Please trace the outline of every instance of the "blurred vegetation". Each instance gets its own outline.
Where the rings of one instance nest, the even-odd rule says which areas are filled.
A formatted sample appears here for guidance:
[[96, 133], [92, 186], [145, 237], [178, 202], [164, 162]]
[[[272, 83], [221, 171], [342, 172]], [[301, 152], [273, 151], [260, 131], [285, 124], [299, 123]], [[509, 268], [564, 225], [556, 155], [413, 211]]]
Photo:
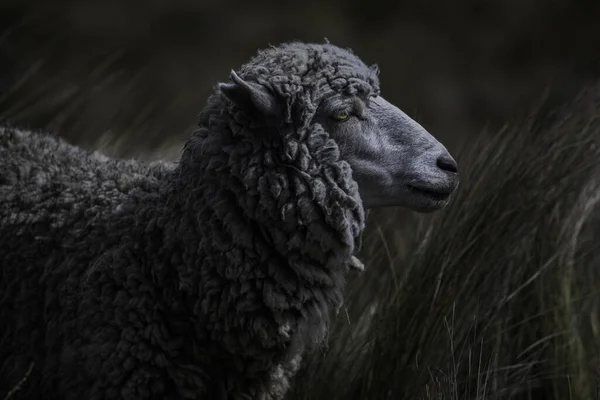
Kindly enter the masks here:
[[379, 399], [457, 400], [462, 399], [598, 399], [600, 382], [600, 134], [600, 86], [594, 86], [544, 128], [539, 125], [539, 113], [523, 123], [508, 126], [492, 139], [480, 140], [459, 152], [458, 158], [465, 178], [452, 206], [434, 215], [401, 216], [390, 210], [380, 211], [371, 219], [362, 258], [368, 268], [364, 275], [351, 278], [347, 289], [346, 306], [331, 333], [326, 350], [310, 354], [289, 399], [338, 399], [342, 400]]
[[[112, 155], [175, 159], [212, 87], [261, 48], [287, 40], [324, 41], [353, 48], [365, 62], [380, 64], [383, 94], [424, 125], [456, 154], [463, 178], [457, 197], [446, 211], [422, 216], [403, 210], [380, 210], [372, 213], [362, 252], [368, 271], [349, 280], [346, 303], [326, 344], [309, 355], [289, 399], [401, 399], [557, 399], [586, 400], [600, 398], [600, 262], [599, 165], [600, 116], [599, 87], [587, 84], [600, 78], [600, 2], [591, 0], [405, 1], [371, 0], [289, 1], [95, 0], [0, 0], [0, 122], [50, 131], [84, 147], [99, 148]], [[564, 114], [553, 112], [564, 104]], [[585, 86], [590, 92], [576, 97]]]

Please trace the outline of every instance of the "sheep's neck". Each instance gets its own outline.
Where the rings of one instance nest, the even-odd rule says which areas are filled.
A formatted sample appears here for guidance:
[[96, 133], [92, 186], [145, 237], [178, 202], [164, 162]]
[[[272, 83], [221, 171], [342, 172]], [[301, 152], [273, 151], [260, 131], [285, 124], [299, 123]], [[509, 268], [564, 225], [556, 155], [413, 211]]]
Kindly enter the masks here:
[[[329, 322], [330, 313], [340, 308], [345, 279], [355, 248], [355, 243], [364, 227], [363, 212], [355, 188], [339, 182], [342, 172], [337, 164], [313, 167], [312, 173], [304, 165], [279, 165], [273, 150], [261, 143], [242, 137], [236, 137], [228, 130], [211, 136], [209, 129], [200, 129], [188, 142], [176, 175], [180, 177], [173, 188], [179, 214], [172, 218], [180, 221], [175, 237], [182, 236], [181, 241], [187, 244], [192, 235], [199, 244], [193, 255], [189, 249], [181, 248], [184, 267], [180, 273], [181, 284], [189, 287], [195, 299], [194, 312], [203, 319], [212, 338], [223, 342], [234, 351], [247, 350], [258, 342], [264, 348], [279, 348], [295, 341], [302, 345], [323, 339]], [[309, 151], [300, 142], [300, 151]]]

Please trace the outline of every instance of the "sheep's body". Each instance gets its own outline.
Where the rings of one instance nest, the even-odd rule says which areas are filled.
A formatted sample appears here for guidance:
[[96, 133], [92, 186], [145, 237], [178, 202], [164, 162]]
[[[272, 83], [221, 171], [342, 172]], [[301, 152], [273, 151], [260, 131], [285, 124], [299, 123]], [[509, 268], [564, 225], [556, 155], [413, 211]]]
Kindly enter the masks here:
[[[344, 284], [365, 224], [365, 213], [353, 172], [363, 180], [365, 191], [377, 204], [402, 204], [430, 210], [444, 207], [457, 184], [456, 165], [443, 146], [417, 124], [379, 96], [377, 70], [364, 65], [354, 54], [334, 46], [292, 43], [263, 51], [231, 77], [233, 83], [219, 85], [198, 118], [199, 129], [188, 139], [177, 164], [116, 160], [77, 148], [49, 135], [0, 128], [0, 398], [18, 385], [10, 399], [240, 399], [274, 400], [283, 398], [305, 348], [325, 339], [331, 315], [342, 305]], [[357, 113], [344, 124], [331, 122], [342, 106]]]
[[[4, 393], [22, 378], [33, 362], [31, 374], [16, 398], [39, 398], [41, 392], [48, 398], [86, 398], [85, 393], [93, 387], [90, 379], [86, 381], [77, 369], [86, 367], [84, 359], [98, 357], [97, 352], [107, 349], [92, 349], [85, 346], [95, 346], [92, 332], [86, 330], [100, 327], [92, 320], [101, 318], [97, 313], [103, 304], [85, 305], [83, 301], [90, 301], [86, 293], [100, 282], [84, 284], [96, 266], [102, 268], [105, 257], [115, 257], [114, 269], [122, 267], [131, 280], [134, 267], [125, 261], [137, 253], [133, 248], [123, 249], [126, 236], [141, 238], [139, 213], [148, 207], [135, 205], [157, 195], [165, 177], [173, 167], [110, 159], [98, 153], [86, 152], [52, 136], [0, 128], [0, 264], [2, 268], [0, 272], [0, 314], [5, 322], [0, 329], [0, 359], [2, 363], [0, 373], [0, 395]], [[105, 292], [106, 300], [112, 302], [123, 283], [113, 278], [112, 293]], [[113, 336], [102, 339], [107, 344], [123, 344], [123, 340]], [[87, 363], [87, 368], [103, 368], [99, 362], [92, 366]], [[107, 328], [115, 326], [106, 320]], [[56, 386], [60, 380], [61, 389]]]
[[[0, 133], [0, 193], [1, 293], [0, 312], [3, 322], [0, 357], [3, 361], [0, 381], [3, 392], [21, 379], [33, 364], [32, 372], [17, 398], [38, 398], [41, 392], [48, 398], [80, 399], [85, 398], [258, 398], [261, 393], [277, 399], [288, 386], [287, 377], [297, 366], [299, 358], [276, 357], [283, 345], [290, 346], [286, 330], [272, 331], [268, 321], [256, 329], [264, 334], [265, 346], [253, 344], [254, 334], [229, 332], [231, 349], [225, 349], [218, 342], [229, 334], [220, 331], [226, 326], [237, 328], [233, 321], [212, 321], [213, 313], [225, 312], [216, 318], [245, 318], [226, 309], [218, 310], [221, 299], [204, 298], [204, 302], [214, 300], [216, 309], [198, 310], [198, 299], [188, 300], [180, 285], [202, 285], [202, 273], [207, 287], [220, 284], [209, 274], [214, 267], [192, 271], [194, 263], [185, 264], [186, 258], [202, 260], [209, 252], [181, 242], [188, 236], [194, 245], [214, 240], [191, 221], [176, 221], [159, 206], [175, 170], [172, 165], [115, 160], [76, 148], [55, 137], [4, 129]], [[251, 302], [263, 297], [263, 289], [243, 301], [243, 277], [228, 277], [224, 268], [222, 279], [239, 278], [239, 284], [230, 286], [231, 306], [248, 301], [249, 314], [264, 312]], [[207, 227], [206, 231], [216, 235], [224, 235]], [[172, 217], [193, 218], [188, 213]], [[278, 298], [269, 298], [275, 308]], [[261, 317], [252, 321], [261, 324]], [[163, 228], [170, 223], [172, 230]]]
[[[188, 140], [178, 165], [152, 164], [111, 160], [73, 147], [49, 136], [5, 129], [0, 132], [0, 321], [0, 397], [32, 371], [14, 398], [85, 399], [129, 398], [281, 399], [298, 364], [304, 347], [324, 339], [330, 315], [341, 306], [344, 279], [364, 225], [364, 212], [348, 163], [339, 159], [337, 148], [324, 131], [308, 132], [306, 126], [288, 131], [284, 148], [246, 133], [253, 131], [243, 115], [235, 112], [219, 96], [213, 96], [200, 119], [200, 129]], [[355, 74], [350, 67], [359, 59], [342, 52], [333, 58], [340, 78], [349, 79]], [[274, 152], [284, 152], [286, 165], [279, 164]], [[345, 82], [350, 89], [362, 81]]]
[[[285, 330], [270, 331], [269, 321], [255, 328], [264, 334], [265, 346], [254, 344], [254, 335], [230, 332], [232, 349], [224, 349], [219, 341], [228, 337], [223, 327], [239, 328], [231, 321], [217, 321], [222, 318], [245, 318], [225, 309], [219, 310], [221, 299], [210, 298], [209, 288], [223, 283], [210, 276], [212, 267], [193, 272], [194, 263], [185, 264], [187, 258], [201, 262], [210, 252], [208, 244], [204, 251], [184, 241], [189, 238], [195, 246], [217, 239], [202, 233], [203, 228], [190, 221], [177, 221], [171, 218], [193, 219], [191, 215], [165, 212], [160, 205], [175, 169], [173, 165], [115, 160], [76, 148], [55, 137], [2, 128], [0, 132], [0, 195], [1, 291], [0, 314], [5, 323], [0, 330], [1, 387], [3, 393], [22, 378], [34, 363], [31, 374], [16, 398], [65, 398], [229, 398], [258, 398], [262, 391], [277, 399], [287, 387], [287, 375], [297, 367], [298, 359], [276, 356], [284, 342], [289, 346]], [[232, 293], [218, 293], [217, 297], [231, 296], [231, 306], [248, 301], [249, 312], [261, 312], [251, 298], [242, 301], [244, 278], [228, 276], [224, 268], [222, 279], [236, 278], [239, 284], [226, 288]], [[180, 286], [187, 285], [190, 292], [203, 283], [207, 286], [206, 304], [198, 304], [198, 299], [189, 300]], [[217, 307], [201, 311], [195, 308], [210, 305], [211, 299]], [[206, 231], [216, 235], [225, 234], [206, 227]], [[269, 335], [282, 335], [279, 344]], [[264, 297], [261, 289], [250, 297]], [[260, 317], [251, 322], [260, 323]]]

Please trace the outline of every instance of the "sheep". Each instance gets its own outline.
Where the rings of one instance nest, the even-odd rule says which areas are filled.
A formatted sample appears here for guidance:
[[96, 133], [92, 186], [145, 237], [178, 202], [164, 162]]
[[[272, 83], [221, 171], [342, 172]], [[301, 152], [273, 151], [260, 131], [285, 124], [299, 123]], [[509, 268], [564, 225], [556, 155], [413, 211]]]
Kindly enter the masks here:
[[364, 267], [356, 257], [369, 208], [400, 206], [424, 213], [446, 207], [459, 182], [457, 164], [443, 145], [418, 124], [380, 95], [377, 66], [367, 67], [353, 52], [330, 44], [288, 43], [262, 50], [237, 71], [231, 71], [229, 81], [217, 84], [197, 120], [197, 130], [187, 139], [177, 163], [118, 160], [76, 147], [53, 135], [3, 127], [0, 132], [0, 397], [19, 385], [10, 399], [282, 399], [306, 349], [324, 342], [330, 322], [342, 305], [345, 280], [350, 270]]

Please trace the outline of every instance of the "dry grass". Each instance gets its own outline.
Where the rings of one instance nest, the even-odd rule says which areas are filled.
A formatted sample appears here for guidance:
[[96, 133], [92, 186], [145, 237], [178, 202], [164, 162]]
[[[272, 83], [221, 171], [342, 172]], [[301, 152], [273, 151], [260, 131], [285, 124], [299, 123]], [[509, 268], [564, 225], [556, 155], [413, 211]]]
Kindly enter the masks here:
[[451, 207], [435, 215], [417, 216], [388, 210], [373, 215], [363, 251], [367, 272], [349, 282], [345, 315], [340, 316], [328, 340], [328, 349], [310, 355], [289, 399], [382, 399], [447, 400], [470, 399], [529, 399], [586, 400], [598, 398], [600, 342], [600, 241], [600, 87], [594, 87], [567, 110], [544, 127], [535, 119], [506, 128], [501, 134], [469, 145], [459, 156], [463, 183]]

